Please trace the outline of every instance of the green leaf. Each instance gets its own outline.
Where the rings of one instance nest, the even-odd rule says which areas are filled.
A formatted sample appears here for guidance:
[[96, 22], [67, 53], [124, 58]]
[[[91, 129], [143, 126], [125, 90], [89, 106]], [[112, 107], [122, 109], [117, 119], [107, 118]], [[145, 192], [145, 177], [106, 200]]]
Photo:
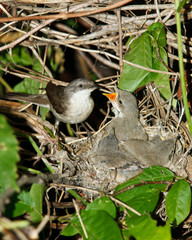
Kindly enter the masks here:
[[12, 217], [14, 218], [20, 216], [24, 214], [29, 213], [32, 211], [32, 207], [31, 207], [27, 204], [23, 202], [19, 201], [15, 203], [13, 212], [12, 213]]
[[70, 19], [65, 20], [65, 24], [68, 26], [69, 26], [77, 31], [80, 29], [80, 25], [78, 23], [75, 19], [72, 18]]
[[[122, 193], [117, 194], [115, 197], [128, 205], [136, 210], [141, 214], [145, 212], [151, 213], [155, 208], [158, 202], [160, 192], [166, 190], [167, 184], [163, 184], [159, 183], [155, 184], [155, 180], [156, 182], [162, 181], [168, 181], [166, 180], [172, 181], [174, 176], [174, 174], [169, 170], [163, 167], [159, 166], [152, 166], [152, 167], [145, 169], [142, 174], [120, 185], [116, 188], [115, 192], [125, 189]], [[139, 185], [129, 190], [125, 190], [127, 187], [132, 186], [139, 184], [141, 184], [149, 181], [153, 181], [154, 183], [154, 184]], [[135, 214], [130, 211], [129, 212], [130, 216], [135, 215]]]
[[124, 183], [117, 186], [115, 192], [119, 191], [129, 186], [145, 182], [150, 181], [172, 181], [175, 176], [174, 173], [167, 169], [167, 168], [159, 166], [151, 166], [151, 167], [144, 169], [143, 173], [142, 173], [138, 176]]
[[[37, 94], [39, 93], [40, 83], [34, 80], [29, 78], [25, 78], [25, 79], [14, 87], [14, 91], [17, 92], [19, 92], [31, 94]], [[41, 73], [42, 71], [42, 66], [40, 62], [36, 59], [32, 61], [33, 66], [32, 69], [37, 72]], [[43, 84], [42, 87], [44, 88], [46, 85], [47, 84]], [[23, 61], [28, 61], [24, 59]], [[24, 53], [23, 54], [24, 56]]]
[[[40, 84], [40, 83], [34, 80], [29, 78], [25, 78], [25, 79], [14, 87], [14, 91], [17, 92], [32, 94], [39, 94], [39, 91], [40, 87], [41, 87], [45, 88], [46, 84], [42, 84], [42, 87]], [[33, 64], [33, 70], [37, 72], [41, 72], [42, 70], [42, 66], [38, 60], [35, 60]], [[46, 118], [46, 116], [49, 111], [50, 110], [44, 107], [40, 107], [40, 114], [43, 120], [47, 119]], [[28, 60], [23, 60], [26, 61]]]
[[35, 59], [35, 61], [33, 63], [33, 68], [32, 69], [37, 72], [42, 73], [42, 64], [38, 61], [40, 60]]
[[128, 229], [124, 229], [123, 227], [122, 231], [123, 239], [126, 240], [130, 240], [131, 235], [129, 230]]
[[44, 107], [40, 107], [40, 117], [41, 115], [43, 122], [46, 118], [47, 114], [49, 111], [49, 109]]
[[23, 190], [18, 196], [18, 201], [15, 203], [14, 208], [12, 212], [12, 217], [16, 217], [24, 214], [28, 212], [28, 213], [32, 211], [33, 207], [35, 207], [35, 203], [32, 199], [29, 192]]
[[73, 236], [79, 233], [78, 227], [77, 229], [72, 223], [70, 223], [62, 230], [61, 235], [66, 236]]
[[38, 222], [42, 220], [42, 207], [43, 199], [44, 189], [44, 185], [42, 184], [38, 184], [34, 183], [31, 188], [30, 191], [30, 196], [34, 203], [35, 203], [35, 207], [34, 207], [32, 212], [30, 214], [31, 218], [33, 222]]
[[6, 216], [10, 218], [14, 218], [20, 216], [24, 214], [33, 212], [37, 212], [38, 210], [36, 207], [36, 203], [32, 198], [30, 194], [31, 193], [24, 190], [22, 190], [20, 194], [18, 196], [14, 195], [11, 199], [11, 201], [9, 205], [7, 207], [5, 213]]
[[[147, 31], [157, 42], [158, 46], [165, 47], [166, 45], [166, 36], [165, 29], [162, 23], [157, 22], [152, 24], [148, 27]], [[157, 46], [156, 44], [155, 46]]]
[[[96, 240], [94, 239], [101, 240], [122, 240], [122, 238], [120, 230], [117, 224], [113, 219], [106, 211], [100, 210], [82, 210], [81, 213], [81, 218], [84, 226], [88, 235], [88, 239], [91, 240]], [[76, 227], [79, 231], [79, 232], [84, 238], [85, 240], [85, 236], [79, 220], [77, 216], [71, 218], [71, 224]], [[61, 234], [64, 235], [65, 231], [64, 229]]]
[[109, 197], [101, 197], [95, 200], [87, 206], [86, 211], [89, 210], [103, 210], [105, 211], [114, 218], [116, 217], [116, 208], [114, 204], [110, 199]]
[[133, 237], [137, 240], [163, 240], [171, 240], [171, 232], [170, 227], [168, 222], [165, 226], [157, 226], [157, 222], [154, 220], [152, 220], [150, 216], [146, 214], [145, 215], [139, 216], [134, 216], [130, 218], [127, 218], [127, 225], [130, 232]]
[[[145, 33], [140, 36], [140, 37], [136, 39], [130, 44], [128, 53], [125, 54], [124, 59], [133, 63], [138, 64], [145, 67], [152, 68], [152, 53], [151, 42], [150, 37]], [[148, 71], [133, 67], [125, 63], [124, 62], [123, 68], [123, 72], [120, 77], [119, 84], [119, 88], [122, 89], [132, 92], [134, 91], [140, 86], [147, 84], [145, 80], [146, 76], [150, 73]]]
[[[0, 55], [0, 62], [1, 62], [6, 65], [11, 63], [20, 65], [24, 66], [28, 66], [33, 64], [33, 58], [31, 56], [29, 50], [28, 52], [28, 48], [17, 46], [12, 49], [12, 53], [11, 54], [8, 52], [4, 52], [4, 53]], [[2, 74], [5, 72], [1, 71], [0, 74]], [[10, 66], [13, 67], [14, 69], [14, 66]]]
[[33, 59], [30, 54], [28, 48], [17, 46], [12, 49], [12, 53], [10, 56], [10, 53], [6, 52], [3, 56], [2, 58], [4, 59], [3, 63], [5, 64], [8, 63], [12, 63], [24, 66], [28, 66], [33, 64]]
[[[116, 198], [125, 203], [137, 211], [141, 214], [142, 214], [146, 212], [150, 213], [153, 212], [159, 200], [159, 195], [161, 190], [165, 190], [165, 185], [161, 184], [156, 184], [158, 185], [152, 184], [142, 186], [133, 188], [133, 189], [126, 191], [117, 195]], [[130, 216], [134, 215], [136, 214], [129, 210], [126, 211], [128, 211]]]
[[27, 204], [32, 207], [35, 207], [35, 203], [32, 199], [30, 193], [24, 190], [19, 194], [18, 198], [19, 200]]
[[191, 204], [191, 191], [190, 186], [186, 180], [182, 179], [175, 182], [170, 191], [168, 193], [166, 197], [166, 208], [167, 214], [169, 221], [175, 225], [179, 225], [182, 221], [184, 221], [190, 212]]
[[0, 115], [0, 177], [0, 189], [4, 189], [4, 190], [10, 187], [14, 188], [15, 190], [19, 190], [16, 180], [17, 175], [16, 170], [17, 169], [16, 164], [19, 160], [18, 149], [18, 144], [17, 140], [14, 135], [12, 129], [7, 122], [5, 117], [2, 115]]
[[53, 47], [50, 46], [48, 49], [48, 53], [49, 63], [53, 72], [56, 72], [61, 62], [64, 62], [64, 54], [63, 50], [59, 47], [59, 48], [53, 50]]
[[[171, 88], [170, 89], [169, 75], [156, 73], [151, 72], [148, 76], [148, 77], [153, 79], [156, 85], [157, 86], [161, 86], [163, 87], [158, 87], [159, 90], [162, 95], [165, 99], [170, 99], [172, 95]], [[155, 47], [153, 50], [153, 64], [152, 68], [155, 69], [163, 71], [168, 72], [168, 69], [166, 68], [158, 57], [157, 54], [157, 50]], [[167, 66], [168, 63], [168, 60], [166, 51], [161, 47], [159, 47], [158, 50], [161, 58]]]
[[32, 94], [37, 94], [39, 93], [40, 83], [29, 78], [25, 78], [25, 79], [14, 87], [14, 91], [17, 92]]
[[24, 66], [28, 66], [33, 64], [33, 59], [30, 54], [28, 50], [28, 48], [26, 48], [22, 47], [20, 51], [20, 64]]
[[21, 201], [19, 201], [14, 204], [14, 208], [12, 212], [12, 216], [10, 216], [14, 218], [20, 216], [24, 214], [29, 213], [32, 211], [32, 207], [25, 203]]
[[[14, 87], [14, 91], [17, 92], [32, 94], [39, 94], [40, 83], [36, 81], [32, 80], [34, 79], [25, 78], [25, 79]], [[40, 107], [40, 114], [43, 120], [47, 119], [46, 118], [46, 116], [49, 111], [50, 110], [44, 107]], [[43, 84], [43, 88], [47, 85]]]
[[[166, 45], [166, 36], [164, 26], [160, 23], [155, 23], [150, 25], [146, 32], [136, 39], [130, 44], [129, 51], [124, 55], [124, 59], [133, 63], [149, 68], [163, 71], [168, 72], [168, 69], [164, 65], [160, 59], [161, 58], [167, 66], [167, 54], [163, 47], [167, 46]], [[159, 88], [160, 93], [162, 94], [165, 99], [169, 99], [171, 96], [171, 90], [169, 80], [169, 75], [151, 72], [140, 69], [129, 65], [124, 62], [123, 68], [123, 72], [120, 77], [119, 84], [119, 88], [125, 90], [132, 92], [138, 88], [143, 86], [150, 82], [154, 81], [157, 86], [164, 86]], [[127, 41], [130, 43], [130, 40]]]
[[20, 50], [21, 48], [17, 46], [18, 47], [13, 48], [12, 50], [12, 54], [10, 55], [11, 54], [7, 52], [5, 55], [5, 59], [8, 61], [6, 62], [18, 64], [20, 63], [20, 58], [21, 60], [20, 55]]

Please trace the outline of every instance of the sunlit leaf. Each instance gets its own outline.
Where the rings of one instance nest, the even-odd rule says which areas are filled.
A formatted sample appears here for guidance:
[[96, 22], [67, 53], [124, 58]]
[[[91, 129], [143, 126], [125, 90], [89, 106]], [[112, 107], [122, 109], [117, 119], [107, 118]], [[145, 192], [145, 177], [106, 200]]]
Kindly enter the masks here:
[[31, 188], [30, 193], [30, 195], [34, 203], [35, 203], [35, 207], [33, 207], [33, 211], [30, 212], [30, 215], [33, 222], [38, 222], [42, 220], [42, 216], [43, 202], [44, 186], [43, 184], [38, 184], [34, 183]]
[[171, 232], [170, 227], [168, 222], [165, 226], [157, 226], [157, 222], [150, 217], [149, 215], [145, 214], [146, 215], [138, 216], [134, 216], [130, 218], [127, 218], [127, 225], [131, 235], [136, 239], [139, 240], [162, 240], [171, 240]]
[[190, 213], [191, 203], [191, 190], [190, 186], [186, 180], [182, 179], [175, 182], [175, 183], [172, 187], [168, 193], [166, 197], [166, 209], [168, 217], [170, 222], [174, 223], [175, 225], [179, 225], [188, 215]]

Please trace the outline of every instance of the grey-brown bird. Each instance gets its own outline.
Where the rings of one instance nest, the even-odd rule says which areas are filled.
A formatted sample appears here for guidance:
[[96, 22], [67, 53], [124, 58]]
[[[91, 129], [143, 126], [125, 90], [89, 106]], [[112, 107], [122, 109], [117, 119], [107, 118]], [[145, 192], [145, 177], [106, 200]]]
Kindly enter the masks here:
[[111, 171], [115, 171], [115, 180], [118, 182], [122, 182], [134, 176], [143, 169], [143, 165], [130, 153], [119, 148], [119, 143], [117, 139], [114, 134], [114, 129], [112, 129], [111, 132], [101, 138], [97, 139], [96, 143], [88, 153], [88, 157], [94, 164], [95, 168], [102, 169], [102, 170], [106, 169]]
[[117, 93], [111, 94], [107, 94], [107, 96], [110, 100], [113, 106], [113, 111], [115, 116], [112, 120], [107, 127], [106, 131], [102, 134], [98, 135], [97, 143], [89, 154], [93, 162], [100, 162], [101, 167], [107, 168], [116, 169], [118, 181], [123, 181], [132, 177], [138, 173], [142, 169], [149, 167], [153, 165], [158, 165], [165, 166], [169, 163], [169, 159], [170, 155], [174, 148], [174, 140], [170, 139], [162, 141], [159, 136], [154, 137], [152, 140], [148, 141], [148, 137], [143, 127], [139, 121], [138, 116], [138, 112], [137, 103], [135, 97], [131, 93], [122, 90], [118, 90]]
[[141, 166], [147, 167], [156, 164], [164, 166], [168, 161], [171, 153], [174, 147], [174, 140], [170, 139], [162, 141], [159, 136], [155, 136], [151, 141], [147, 141], [148, 137], [143, 127], [139, 121], [138, 116], [138, 111], [136, 99], [130, 92], [118, 89], [116, 93], [109, 94], [105, 94], [110, 100], [113, 106], [113, 110], [115, 117], [111, 122], [107, 128], [114, 128], [114, 134], [118, 141], [118, 145], [119, 149], [125, 153], [133, 158], [137, 159]]
[[132, 138], [137, 139], [147, 140], [148, 138], [144, 128], [140, 122], [138, 118], [139, 117], [139, 113], [137, 105], [137, 101], [134, 95], [129, 92], [123, 90], [117, 89], [116, 93], [107, 94], [103, 94], [109, 99], [112, 104], [113, 108], [112, 111], [114, 112], [115, 116], [113, 120], [111, 122], [108, 127], [109, 131], [109, 133], [112, 128], [114, 128], [116, 138], [120, 141], [125, 141]]
[[126, 141], [119, 143], [119, 149], [125, 153], [126, 154], [131, 154], [139, 162], [141, 167], [149, 167], [153, 165], [157, 165], [166, 166], [169, 162], [171, 154], [174, 148], [174, 142], [176, 142], [172, 139], [169, 139], [162, 141], [159, 136], [155, 136], [151, 141], [147, 141], [138, 139], [130, 139]]
[[55, 116], [57, 120], [66, 123], [74, 124], [81, 123], [86, 120], [91, 113], [94, 107], [94, 102], [91, 96], [91, 92], [95, 90], [97, 87], [94, 82], [84, 78], [80, 78], [72, 81], [66, 87], [62, 86], [58, 86], [49, 81], [45, 89], [47, 94], [33, 94], [12, 93], [8, 93], [5, 98], [12, 100], [19, 100], [32, 103], [41, 106], [45, 107], [51, 110]]

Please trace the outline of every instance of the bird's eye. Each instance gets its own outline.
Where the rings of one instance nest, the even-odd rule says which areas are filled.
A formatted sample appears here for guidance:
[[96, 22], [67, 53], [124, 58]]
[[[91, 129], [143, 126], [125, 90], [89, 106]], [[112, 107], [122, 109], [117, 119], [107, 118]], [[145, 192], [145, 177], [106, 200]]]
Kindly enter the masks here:
[[123, 103], [122, 100], [119, 100], [119, 102], [122, 106]]
[[82, 88], [84, 86], [81, 84], [79, 84], [79, 88]]

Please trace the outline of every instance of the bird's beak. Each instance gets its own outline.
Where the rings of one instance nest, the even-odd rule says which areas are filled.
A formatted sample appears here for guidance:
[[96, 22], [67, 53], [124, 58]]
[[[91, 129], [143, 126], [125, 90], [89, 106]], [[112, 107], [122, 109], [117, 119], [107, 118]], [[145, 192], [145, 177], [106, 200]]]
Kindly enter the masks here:
[[108, 94], [104, 93], [102, 94], [107, 97], [111, 102], [116, 102], [117, 97], [117, 93], [112, 93]]

